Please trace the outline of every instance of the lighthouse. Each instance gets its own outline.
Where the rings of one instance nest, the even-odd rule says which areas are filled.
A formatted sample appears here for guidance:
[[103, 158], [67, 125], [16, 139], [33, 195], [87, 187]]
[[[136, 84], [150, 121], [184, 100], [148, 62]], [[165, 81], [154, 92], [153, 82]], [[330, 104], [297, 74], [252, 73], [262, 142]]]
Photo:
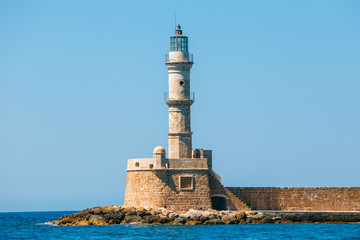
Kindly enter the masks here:
[[181, 25], [179, 24], [175, 32], [175, 35], [170, 37], [170, 51], [168, 55], [166, 55], [165, 64], [168, 70], [169, 86], [169, 90], [168, 94], [165, 94], [165, 101], [169, 108], [169, 122], [168, 145], [168, 155], [170, 159], [191, 158], [192, 156], [192, 134], [191, 129], [190, 108], [194, 101], [194, 94], [191, 94], [190, 89], [190, 71], [193, 64], [192, 55], [189, 54], [188, 47], [188, 37], [182, 34]]
[[154, 147], [152, 158], [144, 158], [128, 159], [127, 166], [127, 175], [124, 206], [129, 207], [164, 208], [175, 211], [182, 211], [192, 209], [203, 210], [213, 208], [218, 210], [233, 209], [250, 209], [229, 190], [221, 184], [221, 177], [212, 170], [212, 150], [192, 149], [192, 137], [190, 113], [190, 108], [194, 101], [194, 95], [190, 90], [190, 71], [194, 62], [189, 50], [188, 37], [184, 35], [179, 23], [174, 35], [170, 37], [170, 52], [166, 55], [165, 62], [168, 72], [169, 91], [165, 95], [165, 102], [169, 108], [168, 154], [163, 146]]

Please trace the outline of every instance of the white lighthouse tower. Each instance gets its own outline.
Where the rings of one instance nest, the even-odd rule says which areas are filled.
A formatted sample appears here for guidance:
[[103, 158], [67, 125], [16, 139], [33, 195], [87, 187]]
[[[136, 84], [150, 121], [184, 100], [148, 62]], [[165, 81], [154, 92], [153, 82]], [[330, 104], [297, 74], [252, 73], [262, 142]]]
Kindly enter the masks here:
[[169, 114], [168, 155], [169, 159], [192, 158], [192, 137], [190, 115], [190, 107], [194, 101], [194, 94], [191, 94], [190, 89], [190, 70], [193, 64], [192, 55], [189, 54], [188, 47], [188, 37], [182, 34], [180, 23], [177, 28], [174, 36], [170, 37], [170, 51], [166, 58], [165, 63], [168, 70], [169, 80], [169, 92], [166, 96], [165, 102], [169, 107]]

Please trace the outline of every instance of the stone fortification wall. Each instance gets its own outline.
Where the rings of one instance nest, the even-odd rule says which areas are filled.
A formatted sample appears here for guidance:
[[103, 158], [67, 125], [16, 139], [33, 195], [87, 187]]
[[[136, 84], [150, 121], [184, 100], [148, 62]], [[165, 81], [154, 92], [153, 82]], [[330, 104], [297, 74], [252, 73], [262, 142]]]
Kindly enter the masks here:
[[[126, 190], [125, 195], [125, 207], [141, 207], [164, 208], [174, 211], [180, 211], [187, 210], [191, 208], [200, 210], [211, 208], [211, 205], [208, 170], [144, 170], [142, 171], [128, 171], [127, 174]], [[180, 177], [190, 177], [192, 180], [192, 187], [189, 189], [181, 189], [180, 184]]]
[[360, 211], [360, 187], [228, 187], [234, 194], [254, 210], [281, 210], [281, 203], [283, 203], [282, 210], [289, 211]]
[[210, 185], [210, 193], [212, 197], [220, 196], [225, 198], [226, 200], [226, 204], [227, 210], [242, 210], [246, 211], [251, 210], [248, 206], [233, 193], [230, 190], [223, 186], [218, 178], [216, 173], [213, 173], [213, 175], [211, 174], [209, 175]]

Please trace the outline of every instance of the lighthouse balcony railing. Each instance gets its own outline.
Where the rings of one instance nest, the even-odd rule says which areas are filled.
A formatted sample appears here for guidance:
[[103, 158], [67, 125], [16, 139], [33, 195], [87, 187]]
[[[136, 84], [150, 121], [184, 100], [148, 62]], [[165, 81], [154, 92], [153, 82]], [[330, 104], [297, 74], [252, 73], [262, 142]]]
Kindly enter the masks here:
[[181, 95], [173, 97], [170, 97], [169, 92], [165, 92], [164, 95], [164, 99], [165, 101], [178, 100], [190, 100], [195, 101], [195, 92], [190, 92], [188, 96], [181, 96]]
[[171, 62], [181, 62], [179, 63], [184, 62], [188, 62], [193, 63], [193, 54], [189, 54], [189, 56], [188, 60], [184, 59], [185, 60], [179, 60], [181, 61], [178, 60], [170, 59], [169, 54], [165, 54], [165, 61], [166, 63]]

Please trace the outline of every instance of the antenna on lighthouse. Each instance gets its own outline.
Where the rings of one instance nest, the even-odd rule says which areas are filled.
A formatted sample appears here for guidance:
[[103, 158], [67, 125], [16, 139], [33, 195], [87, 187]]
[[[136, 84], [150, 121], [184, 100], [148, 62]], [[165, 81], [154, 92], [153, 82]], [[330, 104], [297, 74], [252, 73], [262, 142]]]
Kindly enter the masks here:
[[175, 16], [175, 22], [174, 29], [176, 32], [176, 13]]

